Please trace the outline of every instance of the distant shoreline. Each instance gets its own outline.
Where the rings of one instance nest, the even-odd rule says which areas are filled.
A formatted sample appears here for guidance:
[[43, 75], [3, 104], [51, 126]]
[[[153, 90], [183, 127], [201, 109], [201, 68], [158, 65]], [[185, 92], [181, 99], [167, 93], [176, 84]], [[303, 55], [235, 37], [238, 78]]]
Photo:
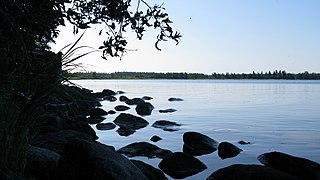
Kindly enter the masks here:
[[174, 79], [179, 80], [177, 79], [186, 80], [188, 79], [193, 80], [201, 80], [212, 79], [221, 80], [225, 79], [242, 80], [298, 80], [320, 80], [320, 73], [311, 73], [307, 71], [300, 73], [288, 73], [285, 71], [279, 71], [275, 71], [263, 72], [241, 73], [212, 73], [211, 75], [200, 73], [187, 73], [183, 72], [179, 73], [171, 72], [167, 73], [145, 72], [119, 72], [109, 73], [87, 72], [82, 72], [68, 73], [67, 76], [69, 80], [92, 79], [92, 80], [122, 79], [128, 80], [143, 79]]

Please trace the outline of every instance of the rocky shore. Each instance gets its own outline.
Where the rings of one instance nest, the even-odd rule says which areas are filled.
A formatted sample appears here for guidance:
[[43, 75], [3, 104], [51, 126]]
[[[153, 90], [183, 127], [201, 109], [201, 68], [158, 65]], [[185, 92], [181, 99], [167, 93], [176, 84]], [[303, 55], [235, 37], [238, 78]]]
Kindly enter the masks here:
[[[241, 155], [242, 149], [236, 145], [228, 142], [218, 142], [212, 138], [198, 132], [189, 131], [183, 134], [183, 152], [174, 152], [157, 146], [153, 143], [162, 139], [158, 136], [154, 136], [149, 142], [134, 142], [117, 150], [111, 145], [102, 144], [97, 141], [98, 137], [92, 127], [93, 124], [99, 129], [108, 130], [118, 127], [117, 131], [120, 136], [129, 136], [139, 129], [150, 126], [168, 131], [177, 131], [181, 125], [177, 122], [163, 121], [158, 121], [151, 125], [144, 117], [152, 114], [154, 107], [149, 101], [153, 97], [132, 98], [126, 97], [121, 91], [117, 92], [106, 89], [101, 92], [93, 92], [87, 89], [73, 86], [63, 86], [63, 90], [69, 97], [65, 99], [52, 99], [45, 107], [46, 112], [36, 124], [38, 132], [29, 145], [28, 156], [28, 162], [25, 173], [25, 178], [31, 178], [48, 180], [69, 179], [93, 179], [97, 180], [108, 179], [117, 179], [121, 180], [130, 179], [166, 179], [170, 177], [176, 179], [182, 179], [201, 172], [208, 167], [196, 157], [218, 151], [219, 158], [226, 159]], [[320, 180], [320, 165], [310, 160], [289, 155], [282, 152], [267, 152], [257, 157], [261, 164], [236, 164], [222, 168], [212, 173], [207, 179], [224, 180], [276, 179], [281, 180], [297, 179], [308, 180]], [[118, 101], [125, 102], [126, 106], [122, 105], [115, 106], [115, 110], [107, 112], [101, 108], [100, 101]], [[142, 161], [129, 159], [136, 156], [144, 156], [150, 158], [159, 158], [162, 160], [156, 168]], [[7, 169], [0, 167], [0, 179], [20, 179]], [[112, 123], [103, 123], [104, 117], [116, 111], [120, 113]], [[131, 108], [135, 108], [138, 116], [124, 112]], [[160, 110], [160, 113], [173, 113], [175, 109]], [[178, 97], [172, 97], [167, 101], [184, 101]], [[249, 144], [251, 143], [242, 141], [238, 144]]]

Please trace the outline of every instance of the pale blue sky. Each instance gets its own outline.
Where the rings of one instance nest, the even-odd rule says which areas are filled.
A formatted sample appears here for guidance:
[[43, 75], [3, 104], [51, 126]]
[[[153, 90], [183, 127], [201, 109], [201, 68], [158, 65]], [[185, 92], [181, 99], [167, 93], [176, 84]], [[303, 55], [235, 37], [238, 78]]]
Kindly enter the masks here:
[[[197, 72], [210, 74], [214, 72], [224, 73], [233, 72], [237, 73], [282, 70], [289, 72], [320, 72], [320, 0], [201, 0], [197, 1], [185, 0], [146, 0], [151, 5], [155, 3], [160, 4], [164, 1], [164, 6], [174, 22], [173, 27], [181, 32], [183, 36], [179, 45], [175, 46], [174, 41], [160, 44], [162, 51], [157, 51], [154, 47], [157, 32], [152, 29], [146, 33], [142, 41], [138, 41], [132, 33], [128, 33], [129, 48], [139, 50], [130, 52], [120, 61], [119, 59], [102, 60], [99, 53], [84, 58], [80, 61], [86, 65], [88, 71], [106, 72], [125, 71], [154, 72]], [[71, 28], [61, 28], [61, 36], [56, 40], [57, 44], [52, 47], [54, 51], [75, 40], [77, 36], [73, 36]], [[98, 30], [87, 30], [82, 43], [98, 48], [103, 38], [98, 36]]]

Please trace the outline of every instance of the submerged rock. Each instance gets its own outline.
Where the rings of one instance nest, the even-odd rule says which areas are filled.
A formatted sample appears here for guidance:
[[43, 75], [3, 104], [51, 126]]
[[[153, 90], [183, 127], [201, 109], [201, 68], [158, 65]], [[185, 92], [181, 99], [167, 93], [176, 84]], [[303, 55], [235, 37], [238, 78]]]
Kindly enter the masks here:
[[111, 130], [115, 128], [117, 126], [115, 124], [111, 123], [100, 123], [96, 125], [96, 128], [99, 130]]
[[158, 141], [162, 140], [162, 138], [158, 136], [154, 135], [155, 136], [152, 136], [150, 140], [154, 142], [158, 142]]
[[197, 132], [187, 132], [183, 134], [183, 141], [184, 143], [183, 148], [183, 152], [187, 153], [194, 156], [198, 156], [211, 153], [217, 150], [218, 145], [219, 143], [213, 139], [207, 136]]
[[317, 163], [310, 160], [298, 157], [293, 156], [280, 152], [268, 152], [270, 153], [265, 153], [258, 156], [258, 160], [263, 164], [266, 166], [279, 170], [306, 180], [308, 179], [320, 180], [320, 164]]
[[138, 167], [149, 180], [166, 180], [168, 179], [161, 170], [154, 167], [148, 164], [138, 160], [130, 160], [134, 165]]
[[165, 157], [159, 164], [159, 168], [165, 173], [171, 177], [177, 179], [181, 179], [198, 173], [206, 169], [206, 165], [201, 162], [201, 161], [194, 157], [185, 153], [179, 152], [175, 152]]
[[134, 129], [130, 129], [123, 127], [119, 127], [121, 128], [118, 128], [116, 132], [121, 136], [128, 136], [134, 134], [136, 131]]
[[125, 113], [120, 113], [122, 114], [118, 115], [114, 121], [115, 124], [123, 128], [130, 129], [138, 129], [146, 127], [149, 123], [144, 119], [140, 117]]
[[134, 99], [130, 99], [124, 102], [127, 104], [130, 105], [136, 105], [140, 103], [144, 103], [145, 101], [143, 99], [139, 98], [132, 98]]
[[252, 143], [250, 142], [246, 142], [242, 140], [237, 142], [242, 145], [247, 145]]
[[149, 158], [153, 158], [155, 157], [159, 158], [163, 158], [168, 155], [172, 153], [170, 150], [162, 149], [155, 145], [151, 144], [147, 142], [137, 142], [130, 144], [117, 150], [119, 153], [124, 154], [129, 157], [142, 156], [144, 156]]
[[154, 98], [147, 96], [143, 96], [142, 99], [145, 100], [150, 100]]
[[113, 96], [105, 96], [104, 95], [103, 100], [107, 100], [108, 101], [113, 102], [117, 101], [117, 98]]
[[182, 101], [184, 100], [180, 98], [176, 98], [172, 97], [167, 100], [171, 102], [174, 101]]
[[119, 99], [121, 102], [125, 102], [125, 101], [129, 100], [129, 98], [123, 95], [119, 97]]
[[261, 165], [248, 165], [237, 164], [222, 168], [212, 173], [207, 179], [208, 180], [301, 180], [298, 178], [290, 175], [284, 172], [282, 172], [272, 168], [263, 166]]
[[152, 127], [158, 128], [162, 129], [166, 131], [176, 131], [180, 129], [176, 127], [182, 126], [180, 125], [182, 124], [178, 124], [178, 123], [165, 120], [159, 120], [155, 122], [152, 125]]
[[122, 105], [118, 105], [113, 108], [117, 111], [125, 111], [130, 109], [130, 107]]
[[145, 102], [141, 103], [137, 104], [137, 105], [135, 109], [137, 113], [138, 114], [143, 116], [146, 115], [151, 115], [151, 113], [154, 108], [154, 106], [150, 103], [148, 102]]
[[161, 113], [172, 113], [178, 110], [171, 108], [168, 109], [160, 110], [158, 111]]
[[238, 155], [238, 154], [243, 150], [234, 145], [228, 142], [221, 142], [218, 147], [218, 154], [221, 159], [224, 159], [234, 157]]

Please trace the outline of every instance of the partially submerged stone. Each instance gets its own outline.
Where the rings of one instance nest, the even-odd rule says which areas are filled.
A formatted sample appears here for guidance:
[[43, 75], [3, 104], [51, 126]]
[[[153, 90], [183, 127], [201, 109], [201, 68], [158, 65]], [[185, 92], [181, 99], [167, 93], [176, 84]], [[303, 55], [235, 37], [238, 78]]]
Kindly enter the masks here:
[[237, 164], [222, 168], [212, 173], [207, 179], [208, 180], [302, 180], [298, 178], [272, 168], [263, 166], [261, 165], [250, 165]]
[[187, 153], [194, 156], [198, 156], [211, 153], [217, 150], [218, 145], [219, 143], [213, 139], [203, 134], [196, 132], [191, 132], [193, 131], [184, 133], [183, 138], [184, 145], [183, 146], [183, 152]]
[[154, 167], [148, 164], [138, 160], [130, 160], [134, 165], [138, 167], [149, 180], [166, 180], [168, 179], [161, 170]]
[[147, 102], [143, 102], [138, 104], [137, 105], [135, 109], [137, 113], [138, 114], [143, 116], [150, 115], [151, 115], [151, 113], [154, 108], [154, 107], [151, 103]]
[[185, 153], [179, 152], [175, 152], [165, 157], [159, 164], [159, 168], [165, 173], [171, 177], [177, 179], [181, 179], [198, 173], [201, 172], [207, 168], [206, 165], [196, 158], [192, 156]]
[[121, 127], [128, 129], [138, 129], [146, 127], [149, 123], [144, 119], [140, 117], [125, 113], [120, 113], [122, 114], [118, 115], [114, 121], [115, 124]]
[[163, 158], [168, 155], [172, 153], [170, 150], [162, 149], [155, 145], [151, 144], [147, 142], [135, 142], [119, 149], [118, 152], [125, 155], [129, 157], [142, 156], [149, 157], [147, 158], [152, 158], [156, 157], [159, 158]]
[[178, 127], [182, 125], [180, 124], [178, 124], [178, 123], [165, 120], [159, 120], [155, 122], [152, 125], [152, 127], [158, 128], [162, 129], [166, 131], [176, 131], [180, 129]]
[[115, 128], [117, 126], [113, 123], [109, 123], [111, 122], [107, 123], [100, 123], [96, 125], [96, 128], [99, 130], [111, 130]]
[[258, 160], [263, 164], [266, 166], [273, 168], [304, 179], [309, 179], [320, 180], [320, 164], [317, 163], [313, 161], [303, 158], [293, 156], [280, 152], [268, 152], [270, 153], [265, 153], [258, 156]]
[[218, 147], [218, 154], [221, 159], [231, 158], [236, 156], [243, 150], [234, 145], [228, 142], [221, 142]]
[[178, 110], [171, 108], [168, 109], [160, 110], [158, 111], [161, 113], [172, 113]]

